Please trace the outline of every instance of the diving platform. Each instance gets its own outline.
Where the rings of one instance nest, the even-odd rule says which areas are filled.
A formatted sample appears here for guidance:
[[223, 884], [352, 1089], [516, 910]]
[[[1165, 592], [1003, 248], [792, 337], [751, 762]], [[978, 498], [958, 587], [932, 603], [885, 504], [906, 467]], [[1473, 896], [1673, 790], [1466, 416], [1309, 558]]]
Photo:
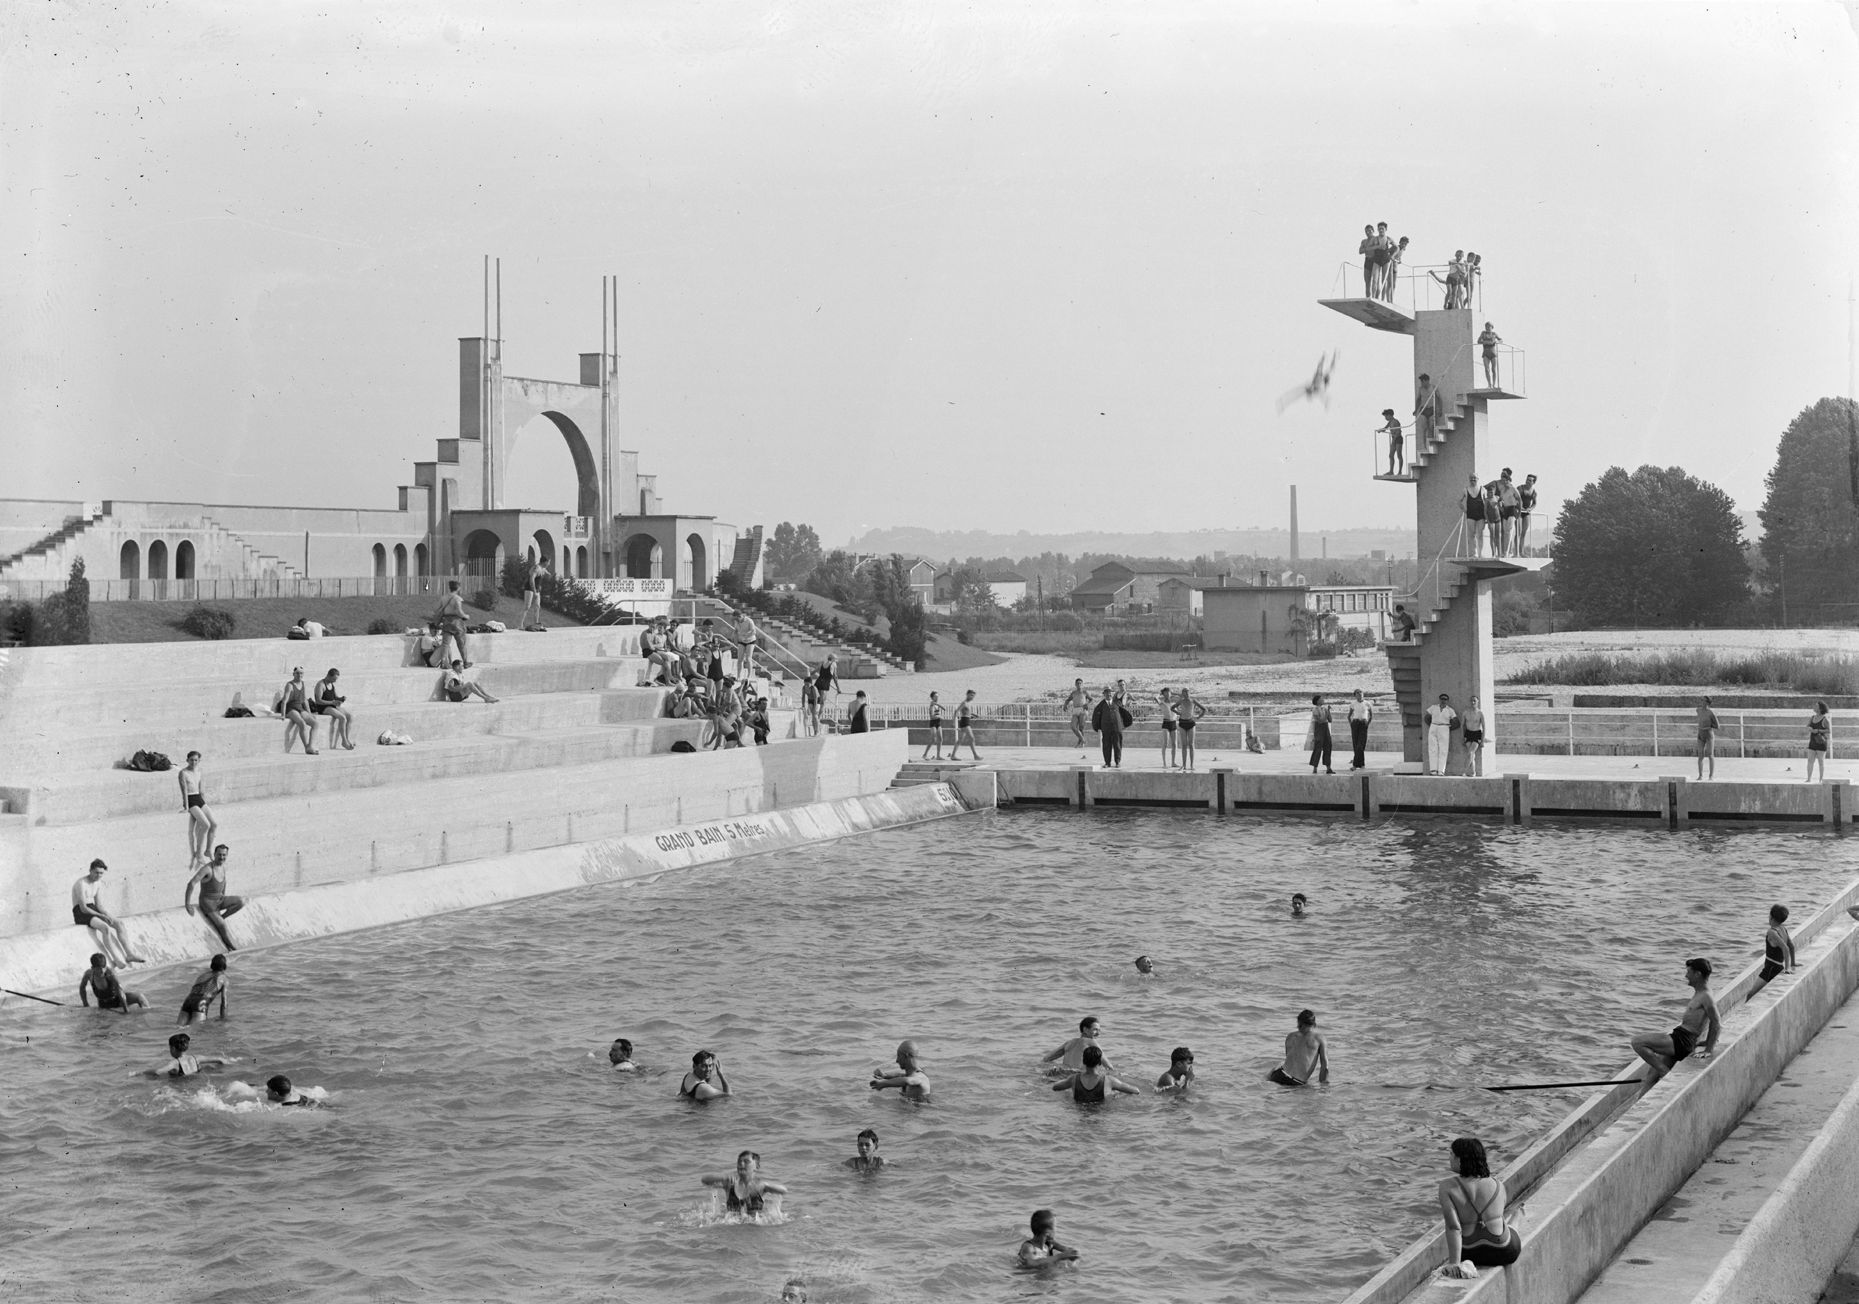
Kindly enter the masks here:
[[1412, 470], [1399, 474], [1376, 474], [1372, 478], [1378, 481], [1407, 484], [1417, 483], [1417, 476]]
[[1489, 400], [1521, 400], [1526, 396], [1521, 393], [1510, 391], [1501, 387], [1497, 388], [1480, 387], [1467, 390], [1467, 397], [1478, 398]]
[[1319, 299], [1320, 304], [1375, 329], [1412, 335], [1416, 332], [1415, 318], [1410, 313], [1391, 303], [1367, 297]]
[[1483, 579], [1492, 579], [1515, 573], [1540, 571], [1552, 564], [1552, 558], [1545, 556], [1514, 556], [1496, 557], [1480, 555], [1451, 557], [1447, 559], [1476, 573], [1477, 577]]

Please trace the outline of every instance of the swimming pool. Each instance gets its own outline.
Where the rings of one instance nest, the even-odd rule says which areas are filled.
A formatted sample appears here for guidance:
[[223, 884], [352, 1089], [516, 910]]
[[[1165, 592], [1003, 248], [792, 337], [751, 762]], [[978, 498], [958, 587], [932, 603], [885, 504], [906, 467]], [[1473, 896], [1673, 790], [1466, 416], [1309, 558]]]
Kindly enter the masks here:
[[[230, 1021], [198, 1033], [196, 1051], [245, 1057], [221, 1082], [281, 1072], [334, 1093], [329, 1111], [230, 1110], [203, 1088], [174, 1089], [132, 1076], [159, 1061], [185, 976], [129, 980], [157, 1002], [157, 1014], [127, 1018], [7, 1002], [0, 1150], [7, 1174], [8, 1286], [26, 1297], [68, 1299], [771, 1300], [797, 1274], [817, 1301], [990, 1300], [1087, 1291], [1102, 1299], [1336, 1300], [1436, 1218], [1430, 1193], [1451, 1136], [1479, 1134], [1503, 1163], [1579, 1098], [1568, 1093], [1487, 1094], [1477, 1084], [1601, 1076], [1627, 1061], [1631, 1033], [1670, 1025], [1681, 1003], [1683, 958], [1712, 955], [1726, 976], [1754, 957], [1773, 900], [1803, 911], [1854, 876], [1854, 856], [1824, 834], [1488, 826], [1453, 820], [1368, 824], [1105, 811], [990, 814], [236, 957]], [[1150, 1084], [1177, 1043], [1193, 1047], [1201, 1083], [1187, 1101], [1140, 1096], [1082, 1108], [1051, 1092], [1037, 1062], [1090, 1013], [1124, 1076]], [[697, 1177], [727, 1171], [744, 1147], [793, 1192], [772, 1226], [717, 1220]], [[1303, 1006], [1315, 1008], [1332, 1051], [1331, 1087], [1289, 1092], [1262, 1082]], [[1052, 1206], [1084, 1262], [1049, 1281], [1010, 1267], [1031, 1209]], [[904, 1035], [918, 1039], [936, 1094], [921, 1106], [864, 1085]], [[716, 1050], [739, 1096], [704, 1107], [676, 1099], [677, 1079], [698, 1047]], [[841, 1168], [861, 1127], [877, 1128], [892, 1169], [862, 1176]], [[617, 1034], [634, 1039], [645, 1075], [611, 1074], [604, 1047]], [[1287, 914], [1292, 890], [1312, 897], [1306, 919]], [[1130, 961], [1150, 953], [1158, 976], [1139, 980]]]

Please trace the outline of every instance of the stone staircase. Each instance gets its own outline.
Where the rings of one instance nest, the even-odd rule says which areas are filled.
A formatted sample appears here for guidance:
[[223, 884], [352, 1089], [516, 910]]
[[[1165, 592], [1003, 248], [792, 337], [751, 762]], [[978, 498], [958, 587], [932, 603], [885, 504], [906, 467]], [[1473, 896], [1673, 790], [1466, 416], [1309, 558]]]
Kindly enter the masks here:
[[[782, 667], [797, 675], [823, 660], [829, 652], [838, 654], [841, 664], [841, 677], [845, 679], [883, 676], [886, 667], [912, 674], [915, 668], [892, 654], [833, 643], [815, 632], [778, 617], [769, 616], [759, 611], [748, 610], [758, 627], [780, 642], [792, 655], [781, 660], [795, 659], [802, 664]], [[699, 604], [710, 604], [714, 610], [708, 613], [733, 625], [744, 607], [720, 596], [706, 595], [698, 599]], [[870, 665], [876, 673], [860, 674], [858, 668], [861, 663]]]
[[0, 579], [41, 578], [37, 574], [28, 576], [22, 573], [27, 570], [47, 572], [47, 578], [63, 578], [68, 566], [62, 566], [65, 545], [105, 519], [108, 514], [101, 511], [92, 515], [68, 517], [60, 528], [19, 552], [0, 560]]
[[910, 760], [903, 765], [892, 782], [891, 787], [898, 788], [945, 783], [955, 774], [974, 768], [977, 762], [937, 761]]
[[201, 517], [211, 541], [218, 541], [223, 546], [236, 550], [244, 565], [236, 574], [247, 577], [259, 577], [295, 580], [303, 578], [302, 571], [282, 559], [257, 549], [228, 527], [210, 517]]

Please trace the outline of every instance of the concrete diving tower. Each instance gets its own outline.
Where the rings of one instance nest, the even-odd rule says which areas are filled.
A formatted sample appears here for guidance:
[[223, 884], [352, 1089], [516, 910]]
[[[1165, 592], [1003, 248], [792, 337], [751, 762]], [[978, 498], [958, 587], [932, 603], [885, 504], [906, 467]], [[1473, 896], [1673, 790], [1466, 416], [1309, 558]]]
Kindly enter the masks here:
[[[1419, 394], [1421, 374], [1429, 375], [1438, 399], [1435, 420], [1417, 424], [1410, 438], [1405, 474], [1373, 477], [1416, 486], [1416, 551], [1422, 570], [1414, 593], [1394, 596], [1417, 620], [1413, 642], [1385, 644], [1402, 716], [1404, 759], [1410, 763], [1426, 761], [1424, 711], [1444, 692], [1461, 714], [1472, 696], [1478, 696], [1485, 715], [1485, 773], [1494, 773], [1500, 745], [1494, 708], [1491, 580], [1548, 564], [1540, 557], [1481, 557], [1463, 525], [1463, 491], [1471, 476], [1483, 484], [1497, 473], [1486, 454], [1489, 401], [1521, 398], [1520, 388], [1485, 386], [1476, 324], [1470, 308], [1408, 311], [1371, 297], [1320, 299], [1319, 304], [1379, 331], [1409, 335], [1414, 340], [1414, 393]], [[1462, 730], [1452, 732], [1447, 772], [1467, 773]]]

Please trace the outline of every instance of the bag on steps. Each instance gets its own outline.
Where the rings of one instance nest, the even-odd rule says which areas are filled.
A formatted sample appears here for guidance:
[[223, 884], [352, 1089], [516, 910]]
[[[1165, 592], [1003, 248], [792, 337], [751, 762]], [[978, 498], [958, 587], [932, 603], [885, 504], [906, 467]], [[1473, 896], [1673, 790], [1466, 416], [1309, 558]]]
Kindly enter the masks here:
[[168, 757], [163, 754], [147, 750], [138, 750], [127, 763], [127, 768], [143, 772], [166, 771], [172, 769], [172, 763]]

